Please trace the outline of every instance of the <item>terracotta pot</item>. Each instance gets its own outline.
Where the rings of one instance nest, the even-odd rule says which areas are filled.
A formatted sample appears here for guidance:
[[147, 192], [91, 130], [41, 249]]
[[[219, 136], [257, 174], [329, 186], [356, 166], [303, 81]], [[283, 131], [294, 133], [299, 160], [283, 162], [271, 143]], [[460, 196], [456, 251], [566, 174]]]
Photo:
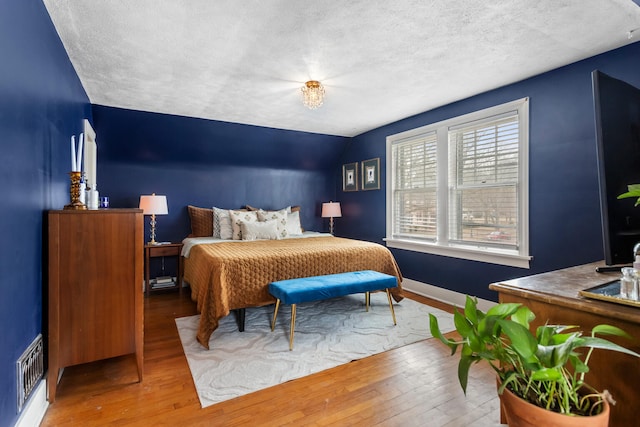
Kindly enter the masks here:
[[537, 427], [541, 426], [548, 427], [608, 427], [609, 422], [610, 408], [609, 404], [606, 400], [604, 401], [603, 410], [600, 414], [592, 416], [571, 416], [549, 411], [528, 402], [506, 389], [500, 397], [501, 403], [501, 408], [506, 419], [502, 421], [507, 423], [509, 427]]

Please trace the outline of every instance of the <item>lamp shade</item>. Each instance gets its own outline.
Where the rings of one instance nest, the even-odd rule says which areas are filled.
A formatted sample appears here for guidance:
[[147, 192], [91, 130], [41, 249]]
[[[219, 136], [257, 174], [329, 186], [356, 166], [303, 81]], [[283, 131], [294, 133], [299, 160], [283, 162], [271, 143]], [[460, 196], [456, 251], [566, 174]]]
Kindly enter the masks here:
[[341, 217], [341, 210], [340, 203], [338, 202], [326, 202], [328, 203], [323, 203], [321, 216], [324, 218], [330, 217], [329, 218]]
[[143, 210], [143, 215], [163, 215], [168, 214], [167, 200], [165, 195], [157, 195], [153, 194], [151, 195], [140, 195], [140, 201], [139, 208]]

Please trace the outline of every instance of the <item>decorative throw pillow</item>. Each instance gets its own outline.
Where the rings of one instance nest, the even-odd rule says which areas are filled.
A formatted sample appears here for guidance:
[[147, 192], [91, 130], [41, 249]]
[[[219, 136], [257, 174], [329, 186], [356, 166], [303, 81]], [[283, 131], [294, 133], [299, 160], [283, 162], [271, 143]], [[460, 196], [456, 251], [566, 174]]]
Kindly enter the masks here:
[[277, 222], [273, 220], [261, 222], [247, 222], [240, 220], [240, 224], [242, 239], [247, 241], [252, 240], [264, 239], [273, 240], [279, 239], [279, 235], [277, 227]]
[[188, 211], [191, 227], [191, 237], [207, 237], [213, 235], [213, 209], [204, 208], [188, 205]]
[[237, 210], [228, 210], [231, 219], [231, 223], [233, 231], [232, 240], [242, 240], [242, 231], [240, 227], [240, 221], [249, 222], [258, 222], [257, 212], [253, 211]]
[[233, 230], [231, 222], [231, 218], [229, 214], [229, 210], [213, 207], [213, 237], [224, 239], [228, 240], [233, 238]]
[[[245, 208], [250, 211], [265, 211], [270, 212], [274, 210], [270, 210], [259, 208], [254, 207], [249, 205], [245, 205]], [[287, 208], [282, 208], [285, 209], [289, 214], [292, 210], [292, 207], [290, 206], [285, 207]], [[279, 211], [283, 209], [277, 209], [279, 210], [275, 210], [275, 211]]]
[[260, 221], [276, 221], [279, 238], [284, 238], [288, 236], [287, 229], [287, 210], [286, 208], [279, 211], [265, 211], [263, 210], [257, 211], [258, 219]]
[[295, 211], [287, 215], [287, 220], [286, 225], [287, 235], [289, 236], [298, 235], [302, 235], [302, 229], [300, 224], [299, 211]]
[[[298, 212], [298, 216], [300, 214], [301, 208], [300, 206], [292, 206], [291, 209], [291, 213]], [[304, 228], [302, 226], [300, 221], [300, 226], [301, 232], [304, 232]], [[299, 216], [298, 217], [299, 219]]]

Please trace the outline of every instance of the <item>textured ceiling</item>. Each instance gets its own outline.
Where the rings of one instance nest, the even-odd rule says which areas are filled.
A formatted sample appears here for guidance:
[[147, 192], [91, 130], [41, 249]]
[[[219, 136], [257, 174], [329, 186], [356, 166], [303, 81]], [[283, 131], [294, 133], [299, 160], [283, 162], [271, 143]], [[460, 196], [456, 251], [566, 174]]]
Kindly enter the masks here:
[[[325, 1], [275, 0], [99, 0], [43, 0], [92, 104], [334, 135], [353, 136], [391, 122], [544, 72], [640, 40], [640, 7], [632, 0], [403, 0]], [[301, 102], [300, 87], [309, 79], [321, 80], [327, 90], [324, 106], [309, 111]]]

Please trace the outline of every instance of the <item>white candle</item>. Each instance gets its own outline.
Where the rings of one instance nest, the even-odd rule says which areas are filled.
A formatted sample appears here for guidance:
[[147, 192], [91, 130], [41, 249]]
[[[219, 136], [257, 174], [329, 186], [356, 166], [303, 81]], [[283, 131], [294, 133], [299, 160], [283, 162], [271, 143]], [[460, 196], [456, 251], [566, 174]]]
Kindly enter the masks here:
[[75, 142], [75, 135], [72, 135], [71, 140], [71, 159], [72, 163], [71, 164], [71, 172], [76, 171], [76, 161]]
[[77, 159], [76, 163], [77, 171], [82, 171], [82, 167], [83, 147], [83, 133], [81, 133], [79, 139], [79, 146], [77, 155]]

